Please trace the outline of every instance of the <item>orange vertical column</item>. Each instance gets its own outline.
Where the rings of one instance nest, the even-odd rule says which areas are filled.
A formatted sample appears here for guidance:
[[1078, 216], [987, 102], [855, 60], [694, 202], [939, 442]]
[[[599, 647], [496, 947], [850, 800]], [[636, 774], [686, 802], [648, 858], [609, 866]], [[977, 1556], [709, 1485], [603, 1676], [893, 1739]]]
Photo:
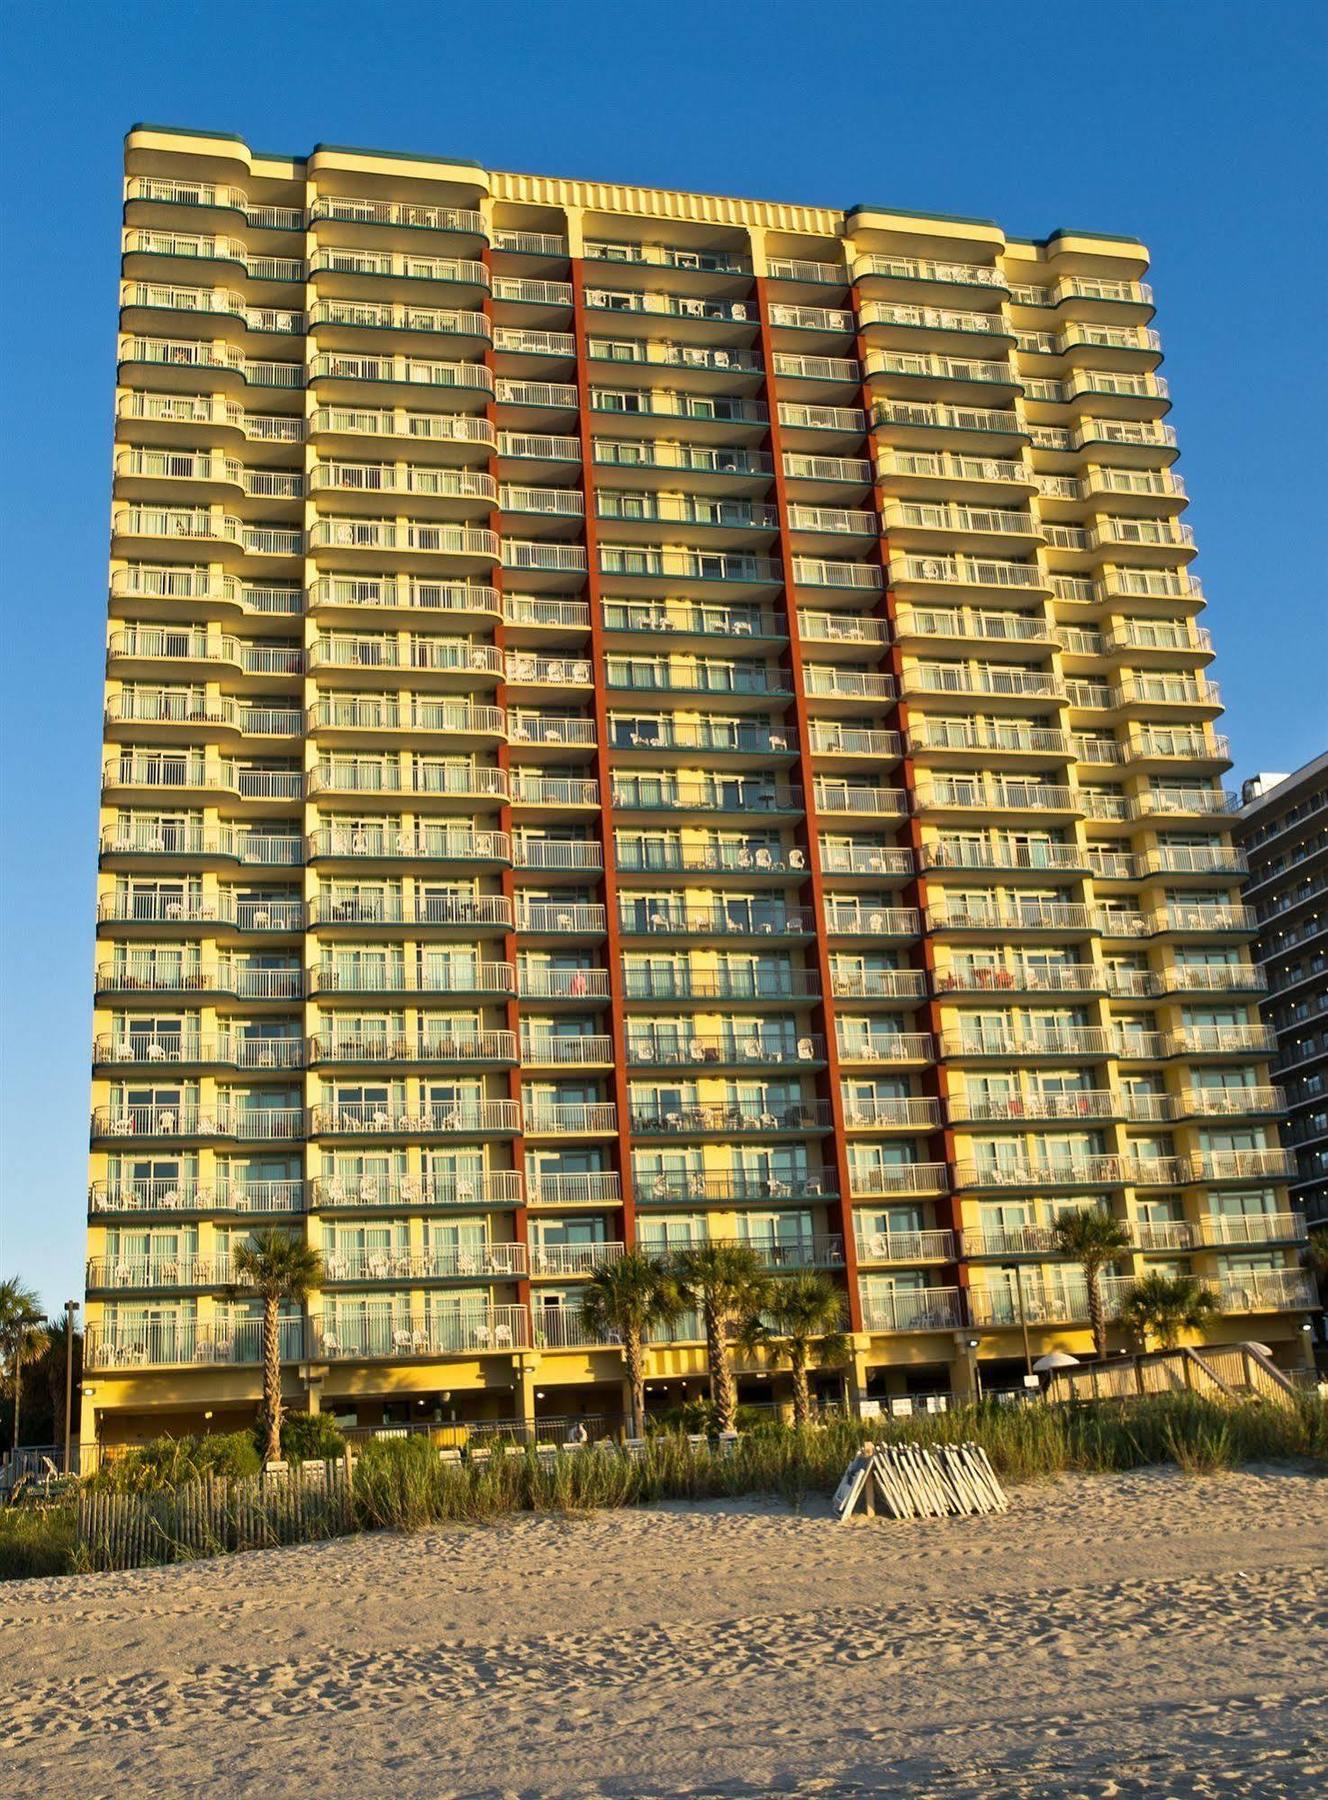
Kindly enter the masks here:
[[589, 374], [587, 367], [584, 267], [581, 258], [571, 258], [578, 414], [587, 575], [586, 594], [589, 611], [596, 751], [595, 756], [603, 869], [601, 888], [606, 914], [607, 964], [613, 1056], [613, 1082], [624, 1241], [631, 1246], [637, 1235], [631, 1164], [631, 1143], [626, 1045], [625, 988], [620, 927], [612, 786], [612, 753], [609, 737], [605, 643], [602, 617], [596, 491]]
[[[524, 1139], [519, 1130], [512, 1144], [513, 1164], [522, 1175], [514, 1221], [514, 1239], [526, 1247], [526, 1266], [517, 1282], [519, 1303], [528, 1307], [531, 1301], [529, 1270], [529, 1226], [524, 1175]], [[498, 424], [496, 358], [493, 345], [492, 253], [487, 239], [481, 256], [488, 277], [482, 306], [491, 331], [483, 359], [496, 385], [485, 407], [485, 416], [497, 437]], [[500, 872], [501, 890], [507, 904], [510, 922], [503, 935], [503, 960], [515, 969], [518, 964], [518, 945], [515, 927], [517, 887], [510, 859]], [[508, 1072], [508, 1090], [521, 1122], [520, 1003], [516, 993], [507, 998], [505, 1009], [506, 1027], [515, 1037], [518, 1063]], [[512, 818], [510, 799], [511, 764], [508, 733], [504, 732], [498, 747], [498, 761], [510, 787], [500, 809], [500, 828], [511, 842]], [[507, 697], [505, 674], [507, 647], [505, 617], [501, 610], [494, 625], [494, 641], [504, 660], [504, 671], [495, 699], [506, 721]], [[501, 538], [501, 510], [497, 502], [489, 516], [489, 528]], [[492, 480], [498, 485], [497, 443], [489, 452], [487, 467]], [[503, 577], [501, 558], [492, 573], [502, 608]]]
[[833, 1153], [839, 1195], [837, 1224], [843, 1240], [851, 1328], [855, 1333], [863, 1330], [841, 1077], [836, 1030], [831, 958], [827, 935], [823, 876], [820, 857], [820, 837], [810, 745], [810, 727], [803, 672], [794, 568], [788, 535], [787, 497], [774, 371], [774, 354], [769, 320], [766, 278], [759, 276], [755, 280], [763, 376], [763, 389], [769, 417], [768, 442], [773, 465], [778, 527], [778, 554], [782, 571], [789, 646], [790, 675], [797, 727], [799, 779], [803, 790], [804, 825], [816, 962], [821, 989], [819, 1024], [826, 1046], [825, 1086], [833, 1125]]

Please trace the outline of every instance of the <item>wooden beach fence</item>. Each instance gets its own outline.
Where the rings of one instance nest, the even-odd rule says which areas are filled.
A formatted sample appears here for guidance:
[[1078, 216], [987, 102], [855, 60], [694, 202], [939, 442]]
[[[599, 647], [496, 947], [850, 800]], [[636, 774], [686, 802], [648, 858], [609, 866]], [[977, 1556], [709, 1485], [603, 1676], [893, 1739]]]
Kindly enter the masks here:
[[842, 1523], [860, 1509], [873, 1516], [878, 1507], [895, 1519], [964, 1516], [1004, 1512], [1009, 1504], [984, 1449], [975, 1443], [928, 1447], [906, 1444], [867, 1445], [847, 1470], [834, 1497], [834, 1508]]
[[352, 1489], [348, 1462], [332, 1460], [240, 1479], [206, 1477], [171, 1490], [136, 1493], [83, 1490], [78, 1499], [78, 1544], [88, 1567], [99, 1570], [122, 1570], [236, 1551], [280, 1546], [341, 1535], [353, 1529]]

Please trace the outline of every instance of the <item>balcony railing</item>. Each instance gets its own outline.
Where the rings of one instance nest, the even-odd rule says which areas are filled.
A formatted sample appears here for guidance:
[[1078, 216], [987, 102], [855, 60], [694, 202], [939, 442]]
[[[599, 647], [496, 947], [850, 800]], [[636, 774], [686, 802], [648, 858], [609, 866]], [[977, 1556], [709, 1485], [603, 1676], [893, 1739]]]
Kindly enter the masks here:
[[934, 1194], [949, 1191], [949, 1166], [943, 1162], [899, 1162], [901, 1163], [850, 1164], [850, 1188], [853, 1199], [902, 1194]]
[[953, 1231], [947, 1230], [888, 1231], [875, 1232], [859, 1229], [855, 1238], [858, 1261], [903, 1263], [948, 1262], [955, 1260], [955, 1243]]
[[392, 1312], [389, 1316], [325, 1315], [310, 1320], [314, 1356], [328, 1361], [397, 1360], [426, 1360], [529, 1348], [531, 1344], [529, 1309], [523, 1305], [466, 1305], [455, 1311], [440, 1308], [426, 1315]]
[[586, 1243], [550, 1244], [532, 1242], [530, 1249], [530, 1271], [532, 1275], [571, 1278], [587, 1276], [605, 1264], [618, 1259], [625, 1253], [625, 1243], [614, 1240], [601, 1240]]
[[570, 1135], [599, 1135], [617, 1132], [617, 1106], [612, 1102], [564, 1103], [528, 1100], [524, 1107], [524, 1130], [529, 1134]]
[[792, 1032], [764, 1035], [739, 1033], [683, 1035], [676, 1027], [642, 1031], [629, 1031], [626, 1046], [629, 1064], [659, 1066], [748, 1064], [762, 1066], [796, 1063], [814, 1063], [825, 1059], [825, 1039], [808, 1035], [795, 1036]]
[[92, 1183], [89, 1192], [89, 1213], [97, 1214], [160, 1212], [234, 1213], [259, 1215], [297, 1213], [305, 1211], [308, 1197], [303, 1180], [227, 1181], [217, 1185], [190, 1178], [117, 1178]]
[[822, 1200], [837, 1193], [837, 1180], [832, 1169], [820, 1169], [763, 1176], [755, 1173], [728, 1173], [696, 1171], [689, 1173], [641, 1175], [633, 1182], [638, 1203], [680, 1205], [700, 1203], [710, 1204], [776, 1201], [786, 1203]]
[[962, 1325], [959, 1290], [951, 1286], [916, 1289], [897, 1289], [882, 1293], [864, 1293], [862, 1301], [863, 1326], [868, 1332], [951, 1331]]
[[816, 1131], [829, 1129], [834, 1122], [828, 1101], [810, 1100], [790, 1104], [774, 1102], [759, 1110], [723, 1103], [684, 1104], [662, 1110], [654, 1106], [634, 1106], [630, 1116], [631, 1131], [636, 1135], [738, 1134]]
[[322, 1033], [309, 1038], [308, 1052], [310, 1062], [382, 1063], [451, 1062], [517, 1062], [517, 1039], [511, 1031], [444, 1031], [437, 1028], [412, 1035], [404, 1033], [348, 1034]]
[[520, 1243], [466, 1242], [456, 1245], [434, 1245], [422, 1250], [388, 1249], [329, 1249], [323, 1253], [323, 1278], [319, 1286], [355, 1282], [413, 1282], [463, 1278], [513, 1279], [527, 1273], [526, 1245]]
[[186, 1103], [119, 1103], [95, 1109], [92, 1115], [93, 1138], [217, 1138], [259, 1141], [299, 1141], [305, 1134], [305, 1115], [303, 1107], [234, 1107]]
[[420, 1207], [471, 1209], [520, 1205], [522, 1185], [520, 1172], [499, 1170], [467, 1175], [444, 1175], [429, 1173], [393, 1177], [365, 1174], [326, 1177], [313, 1182], [313, 1204], [317, 1210], [395, 1209]]
[[[257, 1364], [262, 1357], [262, 1320], [246, 1319], [229, 1324], [202, 1324], [183, 1318], [87, 1326], [84, 1339], [84, 1364], [90, 1370], [173, 1366]], [[280, 1355], [283, 1362], [296, 1362], [306, 1354], [306, 1322], [302, 1319], [279, 1320]]]
[[398, 1102], [358, 1101], [317, 1105], [310, 1110], [310, 1130], [316, 1136], [388, 1133], [416, 1135], [478, 1135], [492, 1132], [514, 1134], [520, 1130], [520, 1107], [513, 1100], [427, 1102], [407, 1107]]

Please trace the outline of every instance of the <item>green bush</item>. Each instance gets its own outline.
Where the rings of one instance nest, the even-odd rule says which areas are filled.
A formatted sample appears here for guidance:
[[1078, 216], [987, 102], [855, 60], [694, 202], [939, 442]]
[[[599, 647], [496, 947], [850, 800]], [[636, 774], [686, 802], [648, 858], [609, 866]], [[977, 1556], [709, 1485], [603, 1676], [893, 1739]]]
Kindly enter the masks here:
[[0, 1510], [0, 1581], [68, 1574], [76, 1567], [77, 1507], [74, 1501], [62, 1501], [52, 1505], [7, 1506]]
[[133, 1492], [175, 1487], [204, 1477], [239, 1478], [258, 1473], [262, 1464], [252, 1433], [238, 1432], [176, 1438], [164, 1436], [106, 1463], [89, 1478], [88, 1485], [112, 1491]]
[[[331, 1416], [321, 1413], [292, 1412], [283, 1417], [280, 1437], [283, 1457], [294, 1462], [330, 1460], [344, 1456], [347, 1441]], [[265, 1440], [257, 1428], [253, 1439], [256, 1452], [260, 1454]]]

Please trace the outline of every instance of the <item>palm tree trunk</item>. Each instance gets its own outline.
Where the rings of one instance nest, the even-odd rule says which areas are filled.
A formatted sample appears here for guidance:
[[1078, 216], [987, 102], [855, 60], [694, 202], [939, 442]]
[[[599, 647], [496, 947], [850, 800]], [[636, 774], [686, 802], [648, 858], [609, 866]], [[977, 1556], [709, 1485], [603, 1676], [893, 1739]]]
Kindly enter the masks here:
[[737, 1397], [722, 1315], [717, 1307], [708, 1301], [704, 1306], [705, 1325], [711, 1380], [711, 1389], [718, 1429], [722, 1432], [732, 1432], [736, 1426]]
[[1100, 1283], [1100, 1272], [1097, 1268], [1085, 1269], [1088, 1298], [1090, 1323], [1094, 1341], [1096, 1357], [1104, 1360], [1108, 1354], [1107, 1333], [1107, 1324]]
[[15, 1346], [14, 1361], [14, 1403], [13, 1426], [13, 1450], [16, 1458], [20, 1440], [21, 1384], [22, 1358], [22, 1345], [21, 1336]]
[[282, 1418], [281, 1394], [280, 1339], [279, 1332], [278, 1303], [274, 1297], [264, 1300], [263, 1329], [263, 1378], [266, 1433], [265, 1461], [279, 1460], [281, 1455], [280, 1434]]
[[807, 1368], [807, 1352], [805, 1344], [793, 1339], [790, 1343], [789, 1351], [793, 1389], [794, 1428], [805, 1426], [810, 1420], [810, 1398]]
[[631, 1435], [638, 1439], [644, 1437], [645, 1409], [644, 1356], [640, 1331], [632, 1329], [623, 1333], [623, 1345], [627, 1374], [631, 1392]]

